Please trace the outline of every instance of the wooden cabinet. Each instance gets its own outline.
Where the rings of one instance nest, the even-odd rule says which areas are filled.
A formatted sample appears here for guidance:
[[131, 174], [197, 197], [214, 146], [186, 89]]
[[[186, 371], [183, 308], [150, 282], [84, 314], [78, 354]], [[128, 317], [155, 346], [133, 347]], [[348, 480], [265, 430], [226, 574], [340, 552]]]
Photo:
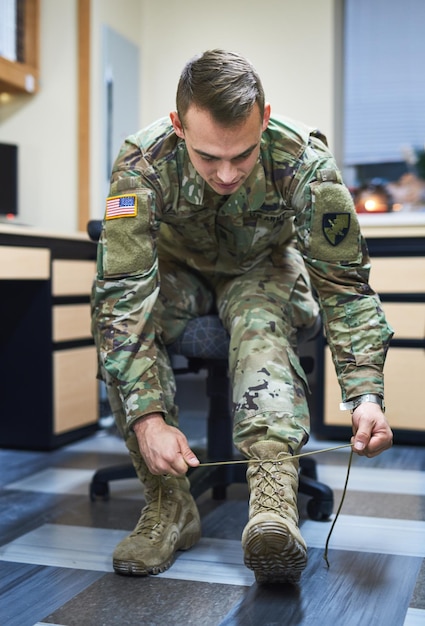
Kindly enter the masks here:
[[95, 348], [91, 346], [68, 349], [57, 350], [53, 352], [53, 396], [54, 400], [53, 411], [53, 433], [56, 438], [66, 433], [72, 432], [76, 434], [78, 430], [96, 422], [98, 414], [98, 403], [96, 389], [94, 383], [96, 379], [96, 355]]
[[[425, 225], [412, 228], [363, 228], [371, 256], [371, 285], [380, 295], [387, 318], [395, 332], [387, 357], [384, 371], [386, 414], [395, 434], [395, 442], [414, 444], [425, 443], [425, 412], [423, 396], [423, 389], [425, 382]], [[348, 440], [351, 435], [351, 412], [339, 410], [340, 392], [329, 349], [324, 345], [323, 364], [323, 415], [317, 426], [318, 433], [322, 436]]]
[[19, 24], [17, 29], [20, 40], [19, 47], [21, 51], [21, 58], [15, 62], [0, 56], [0, 92], [15, 93], [34, 93], [38, 90], [39, 84], [39, 0], [24, 0], [19, 4], [20, 10]]
[[95, 272], [96, 246], [85, 237], [57, 237], [35, 233], [30, 229], [2, 226], [0, 230], [0, 286], [2, 294], [2, 306], [0, 310], [0, 447], [41, 450], [52, 449], [80, 438], [97, 429], [98, 409], [97, 357], [90, 331], [90, 291]]

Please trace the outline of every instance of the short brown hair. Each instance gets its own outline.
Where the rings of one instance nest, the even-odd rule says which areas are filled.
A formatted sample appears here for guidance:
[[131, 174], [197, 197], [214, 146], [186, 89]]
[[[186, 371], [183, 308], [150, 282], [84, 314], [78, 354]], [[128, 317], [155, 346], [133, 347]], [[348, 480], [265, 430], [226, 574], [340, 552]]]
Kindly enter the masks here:
[[213, 49], [205, 52], [189, 61], [185, 66], [181, 74], [177, 89], [176, 104], [180, 120], [183, 125], [186, 113], [192, 104], [201, 109], [208, 110], [214, 119], [221, 124], [228, 125], [241, 122], [248, 117], [254, 105], [258, 104], [261, 118], [263, 117], [265, 100], [264, 93], [260, 78], [251, 63], [239, 54], [218, 49]]

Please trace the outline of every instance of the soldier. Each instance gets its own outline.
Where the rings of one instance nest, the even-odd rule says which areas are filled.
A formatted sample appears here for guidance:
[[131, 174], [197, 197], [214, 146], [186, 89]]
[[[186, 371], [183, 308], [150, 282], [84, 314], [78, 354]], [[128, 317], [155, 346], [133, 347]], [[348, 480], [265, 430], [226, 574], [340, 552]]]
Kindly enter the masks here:
[[[190, 493], [186, 470], [200, 464], [177, 425], [177, 410], [174, 403], [175, 385], [166, 347], [180, 335], [189, 319], [216, 311], [230, 335], [229, 367], [234, 405], [234, 444], [248, 459], [249, 519], [242, 536], [245, 564], [254, 571], [258, 582], [298, 582], [307, 560], [307, 547], [299, 531], [297, 506], [298, 472], [297, 455], [310, 436], [305, 377], [296, 352], [296, 330], [313, 326], [320, 310], [342, 391], [342, 399], [352, 412], [354, 450], [360, 455], [373, 456], [392, 446], [392, 433], [383, 412], [383, 366], [392, 331], [387, 324], [378, 297], [369, 284], [369, 258], [351, 199], [324, 138], [318, 131], [280, 117], [272, 117], [259, 77], [250, 63], [240, 55], [213, 49], [187, 62], [178, 83], [176, 112], [127, 138], [113, 167], [98, 255], [97, 277], [93, 294], [93, 331], [98, 351], [102, 378], [106, 381], [111, 406], [145, 491], [146, 504], [135, 530], [116, 547], [112, 560], [115, 572], [128, 575], [158, 574], [172, 565], [176, 550], [190, 548], [200, 537], [199, 513]], [[312, 294], [310, 280], [317, 294], [318, 305]]]

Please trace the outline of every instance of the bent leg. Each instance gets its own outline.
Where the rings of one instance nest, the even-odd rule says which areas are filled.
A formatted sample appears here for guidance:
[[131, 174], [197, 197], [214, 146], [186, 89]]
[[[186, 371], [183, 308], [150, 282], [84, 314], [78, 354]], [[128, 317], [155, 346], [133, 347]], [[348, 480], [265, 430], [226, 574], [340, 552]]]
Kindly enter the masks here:
[[210, 312], [213, 302], [213, 293], [199, 274], [180, 265], [174, 260], [160, 259], [159, 266], [161, 281], [159, 296], [153, 311], [156, 331], [157, 365], [167, 411], [165, 418], [170, 425], [178, 426], [178, 409], [175, 403], [176, 385], [173, 371], [166, 345], [173, 343], [182, 333], [188, 321], [193, 318], [204, 315]]
[[[201, 533], [200, 519], [196, 504], [190, 492], [190, 485], [186, 476], [157, 476], [150, 473], [140, 452], [135, 433], [128, 428], [125, 410], [117, 389], [111, 380], [107, 381], [108, 395], [117, 426], [125, 442], [138, 477], [143, 484], [146, 503], [134, 531], [116, 546], [113, 556], [113, 566], [116, 573], [132, 576], [142, 576], [163, 572], [173, 563], [176, 551], [189, 549], [199, 540]], [[166, 409], [165, 420], [170, 424], [177, 426], [178, 414], [175, 402], [175, 380], [166, 345], [174, 340], [183, 329], [187, 320], [202, 308], [197, 304], [213, 300], [211, 294], [205, 294], [205, 299], [201, 298], [195, 279], [188, 275], [176, 275], [176, 267], [168, 272], [165, 264], [160, 264], [161, 278], [161, 287], [160, 296], [154, 309], [155, 341], [157, 349], [157, 366]]]
[[220, 316], [230, 335], [229, 367], [232, 386], [234, 418], [234, 443], [247, 456], [252, 444], [260, 440], [272, 440], [286, 443], [294, 455], [307, 440], [309, 433], [309, 414], [306, 396], [307, 382], [297, 352], [296, 334], [298, 329], [313, 325], [318, 315], [318, 306], [310, 290], [308, 277], [301, 256], [294, 248], [290, 247], [282, 255], [279, 267], [274, 264], [263, 265], [241, 276], [220, 283], [217, 287], [217, 302]]
[[250, 460], [247, 472], [247, 479], [250, 493], [249, 508], [249, 520], [242, 534], [242, 543], [245, 565], [254, 571], [257, 582], [298, 582], [307, 562], [307, 547], [298, 527], [297, 495], [298, 491], [298, 458], [293, 458], [308, 439], [309, 429], [309, 414], [306, 396], [307, 382], [297, 354], [296, 343], [296, 329], [313, 325], [318, 313], [318, 308], [308, 287], [308, 281], [303, 273], [304, 269], [294, 249], [288, 249], [282, 257], [280, 266], [265, 265], [219, 286], [218, 306], [220, 315], [231, 336], [229, 360], [233, 392], [234, 420], [234, 443]]

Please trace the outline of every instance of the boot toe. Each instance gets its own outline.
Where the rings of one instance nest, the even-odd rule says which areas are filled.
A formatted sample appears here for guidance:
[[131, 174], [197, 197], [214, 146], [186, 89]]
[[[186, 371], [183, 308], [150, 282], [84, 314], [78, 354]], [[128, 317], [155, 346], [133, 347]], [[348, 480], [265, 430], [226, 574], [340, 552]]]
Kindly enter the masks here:
[[155, 575], [166, 571], [173, 563], [175, 559], [175, 553], [179, 550], [187, 550], [197, 543], [201, 535], [201, 528], [199, 516], [194, 501], [192, 510], [188, 507], [184, 516], [178, 515], [178, 521], [160, 524], [150, 530], [144, 528], [140, 531], [136, 530], [118, 544], [113, 552], [113, 570], [118, 574], [130, 576], [146, 576], [150, 574]]

